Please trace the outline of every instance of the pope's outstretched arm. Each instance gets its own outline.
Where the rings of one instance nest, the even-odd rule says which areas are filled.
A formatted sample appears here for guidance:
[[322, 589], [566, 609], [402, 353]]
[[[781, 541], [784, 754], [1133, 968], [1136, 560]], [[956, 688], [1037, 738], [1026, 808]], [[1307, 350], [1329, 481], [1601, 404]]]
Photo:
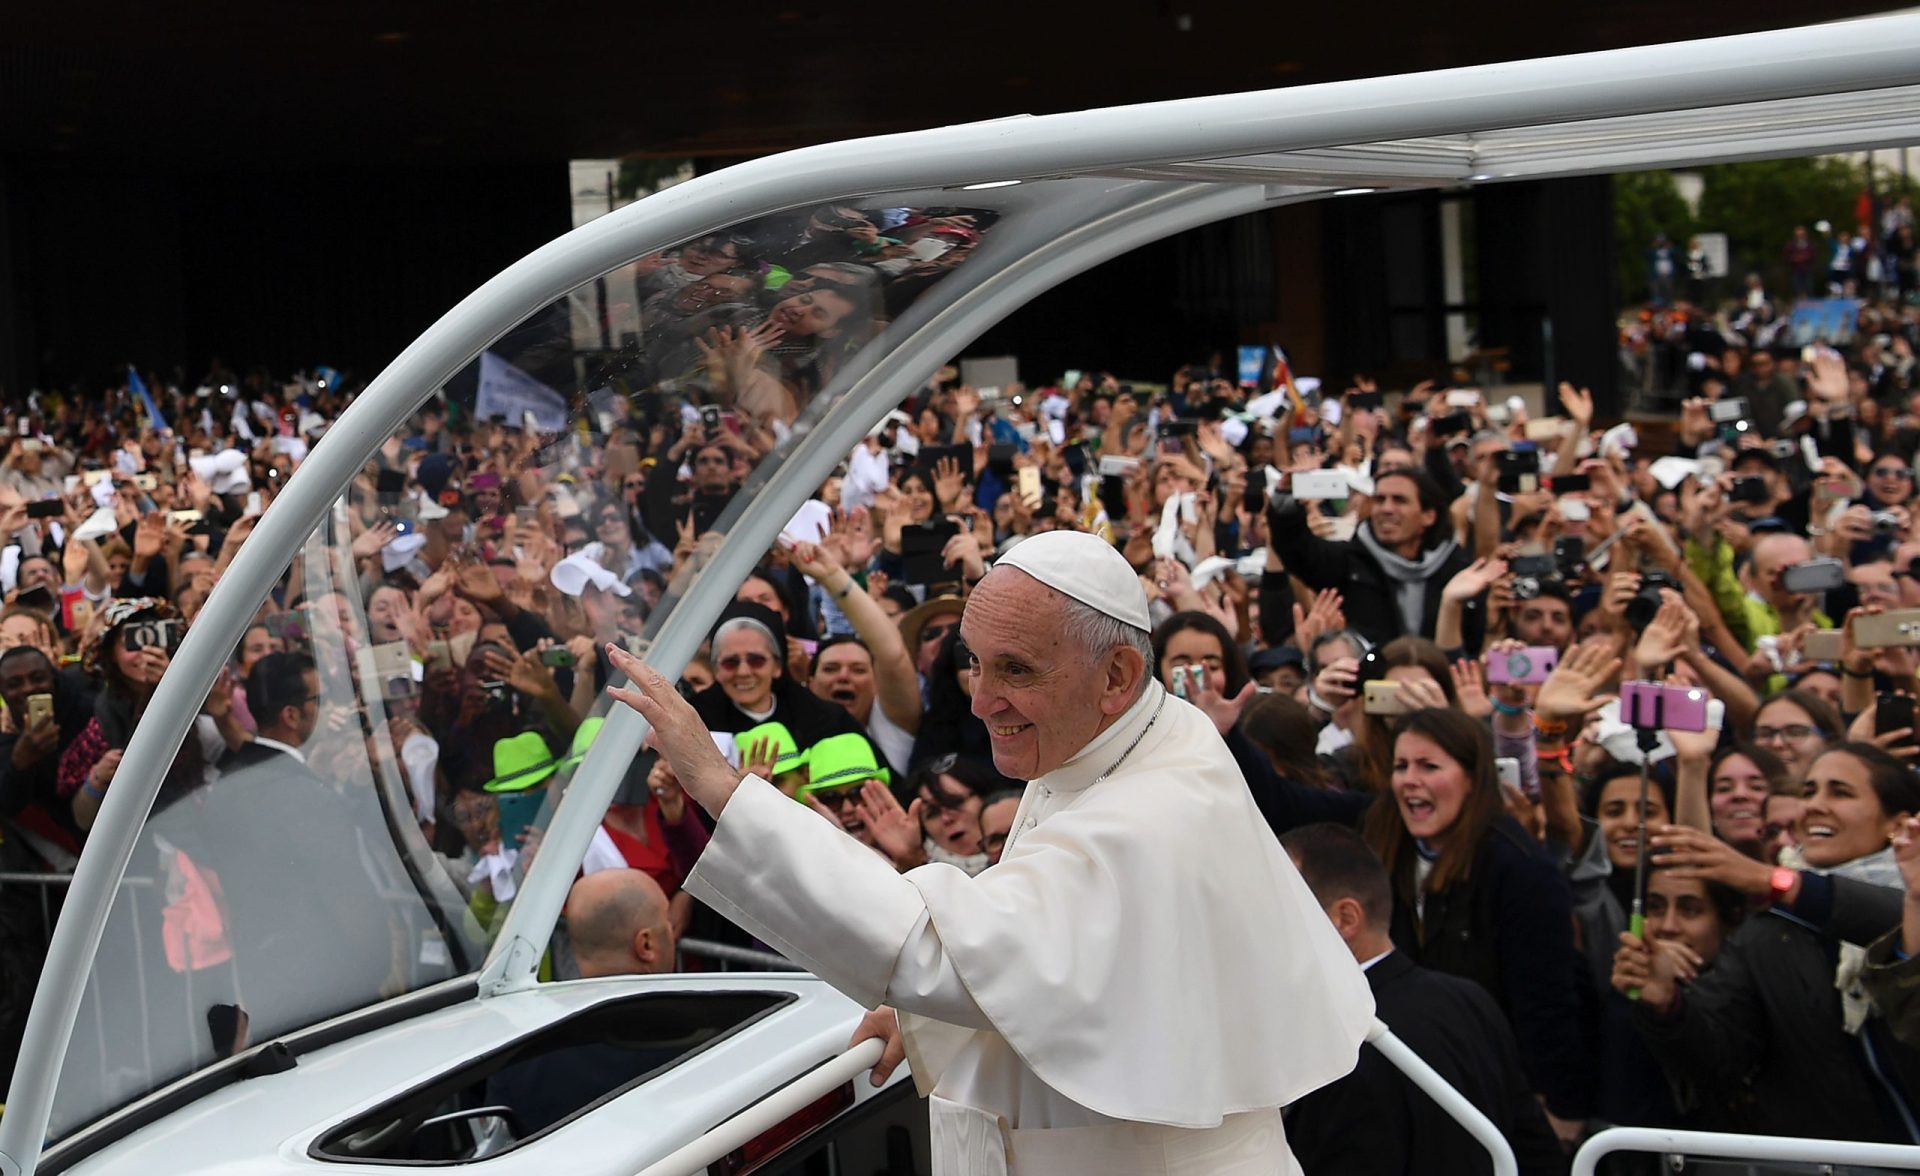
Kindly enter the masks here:
[[686, 888], [739, 925], [871, 1010], [883, 1002], [951, 1024], [984, 1029], [991, 1024], [975, 1003], [941, 945], [920, 890], [880, 856], [762, 780], [734, 768], [718, 750], [698, 716], [667, 679], [620, 648], [609, 645], [609, 656], [633, 685], [608, 692], [641, 713], [654, 728], [654, 740], [690, 796], [717, 820], [717, 829]]

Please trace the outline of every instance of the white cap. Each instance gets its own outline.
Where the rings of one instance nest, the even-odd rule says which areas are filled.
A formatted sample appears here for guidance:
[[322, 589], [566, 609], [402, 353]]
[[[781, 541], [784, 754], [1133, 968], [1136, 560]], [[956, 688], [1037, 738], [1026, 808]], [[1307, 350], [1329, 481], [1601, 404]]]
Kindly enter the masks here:
[[558, 562], [550, 573], [550, 582], [569, 597], [579, 598], [589, 584], [603, 591], [610, 591], [616, 596], [627, 597], [632, 591], [615, 573], [598, 562], [597, 558], [604, 550], [604, 544], [590, 543], [580, 551]]
[[381, 551], [383, 568], [389, 572], [408, 566], [417, 552], [426, 545], [426, 537], [416, 532], [397, 536], [383, 547]]
[[1146, 595], [1133, 568], [1111, 544], [1093, 534], [1075, 531], [1050, 531], [1025, 539], [997, 560], [994, 567], [1015, 567], [1051, 588], [1102, 613], [1146, 632], [1152, 629]]

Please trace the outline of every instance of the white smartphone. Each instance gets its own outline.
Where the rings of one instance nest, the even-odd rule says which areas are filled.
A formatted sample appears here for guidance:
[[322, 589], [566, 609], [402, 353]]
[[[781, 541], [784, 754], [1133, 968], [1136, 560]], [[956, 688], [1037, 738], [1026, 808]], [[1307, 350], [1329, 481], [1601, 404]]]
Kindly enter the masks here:
[[1480, 404], [1480, 394], [1473, 390], [1455, 390], [1447, 393], [1446, 403], [1449, 407], [1460, 408], [1470, 408]]
[[1303, 500], [1327, 500], [1347, 498], [1351, 491], [1347, 476], [1339, 470], [1319, 470], [1292, 474], [1290, 493], [1293, 498]]

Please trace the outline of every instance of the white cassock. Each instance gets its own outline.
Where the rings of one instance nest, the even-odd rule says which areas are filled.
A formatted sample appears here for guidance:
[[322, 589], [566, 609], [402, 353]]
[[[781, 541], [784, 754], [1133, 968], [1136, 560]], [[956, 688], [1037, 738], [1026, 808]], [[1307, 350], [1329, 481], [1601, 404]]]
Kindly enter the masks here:
[[935, 1176], [1176, 1174], [1198, 1176], [1280, 1176], [1299, 1172], [1285, 1141], [1279, 1107], [1351, 1071], [1374, 1008], [1366, 980], [1257, 810], [1240, 772], [1207, 716], [1154, 683], [1116, 723], [1060, 768], [1029, 784], [1001, 862], [975, 878], [941, 863], [898, 874], [882, 858], [754, 776], [733, 794], [686, 889], [869, 1009], [886, 1002], [898, 1009], [913, 1077], [930, 1102]]

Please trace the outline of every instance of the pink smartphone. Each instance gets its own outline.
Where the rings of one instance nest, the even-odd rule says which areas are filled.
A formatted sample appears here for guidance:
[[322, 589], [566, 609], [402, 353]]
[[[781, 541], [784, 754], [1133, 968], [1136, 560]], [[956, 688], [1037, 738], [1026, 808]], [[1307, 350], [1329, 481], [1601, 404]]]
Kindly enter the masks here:
[[1557, 650], [1551, 647], [1528, 647], [1523, 649], [1488, 655], [1487, 678], [1490, 683], [1509, 684], [1533, 684], [1544, 682], [1556, 667], [1559, 655]]
[[1707, 704], [1710, 696], [1705, 689], [1697, 687], [1672, 687], [1645, 681], [1621, 682], [1619, 693], [1621, 720], [1633, 726], [1689, 732], [1704, 732], [1707, 728]]

